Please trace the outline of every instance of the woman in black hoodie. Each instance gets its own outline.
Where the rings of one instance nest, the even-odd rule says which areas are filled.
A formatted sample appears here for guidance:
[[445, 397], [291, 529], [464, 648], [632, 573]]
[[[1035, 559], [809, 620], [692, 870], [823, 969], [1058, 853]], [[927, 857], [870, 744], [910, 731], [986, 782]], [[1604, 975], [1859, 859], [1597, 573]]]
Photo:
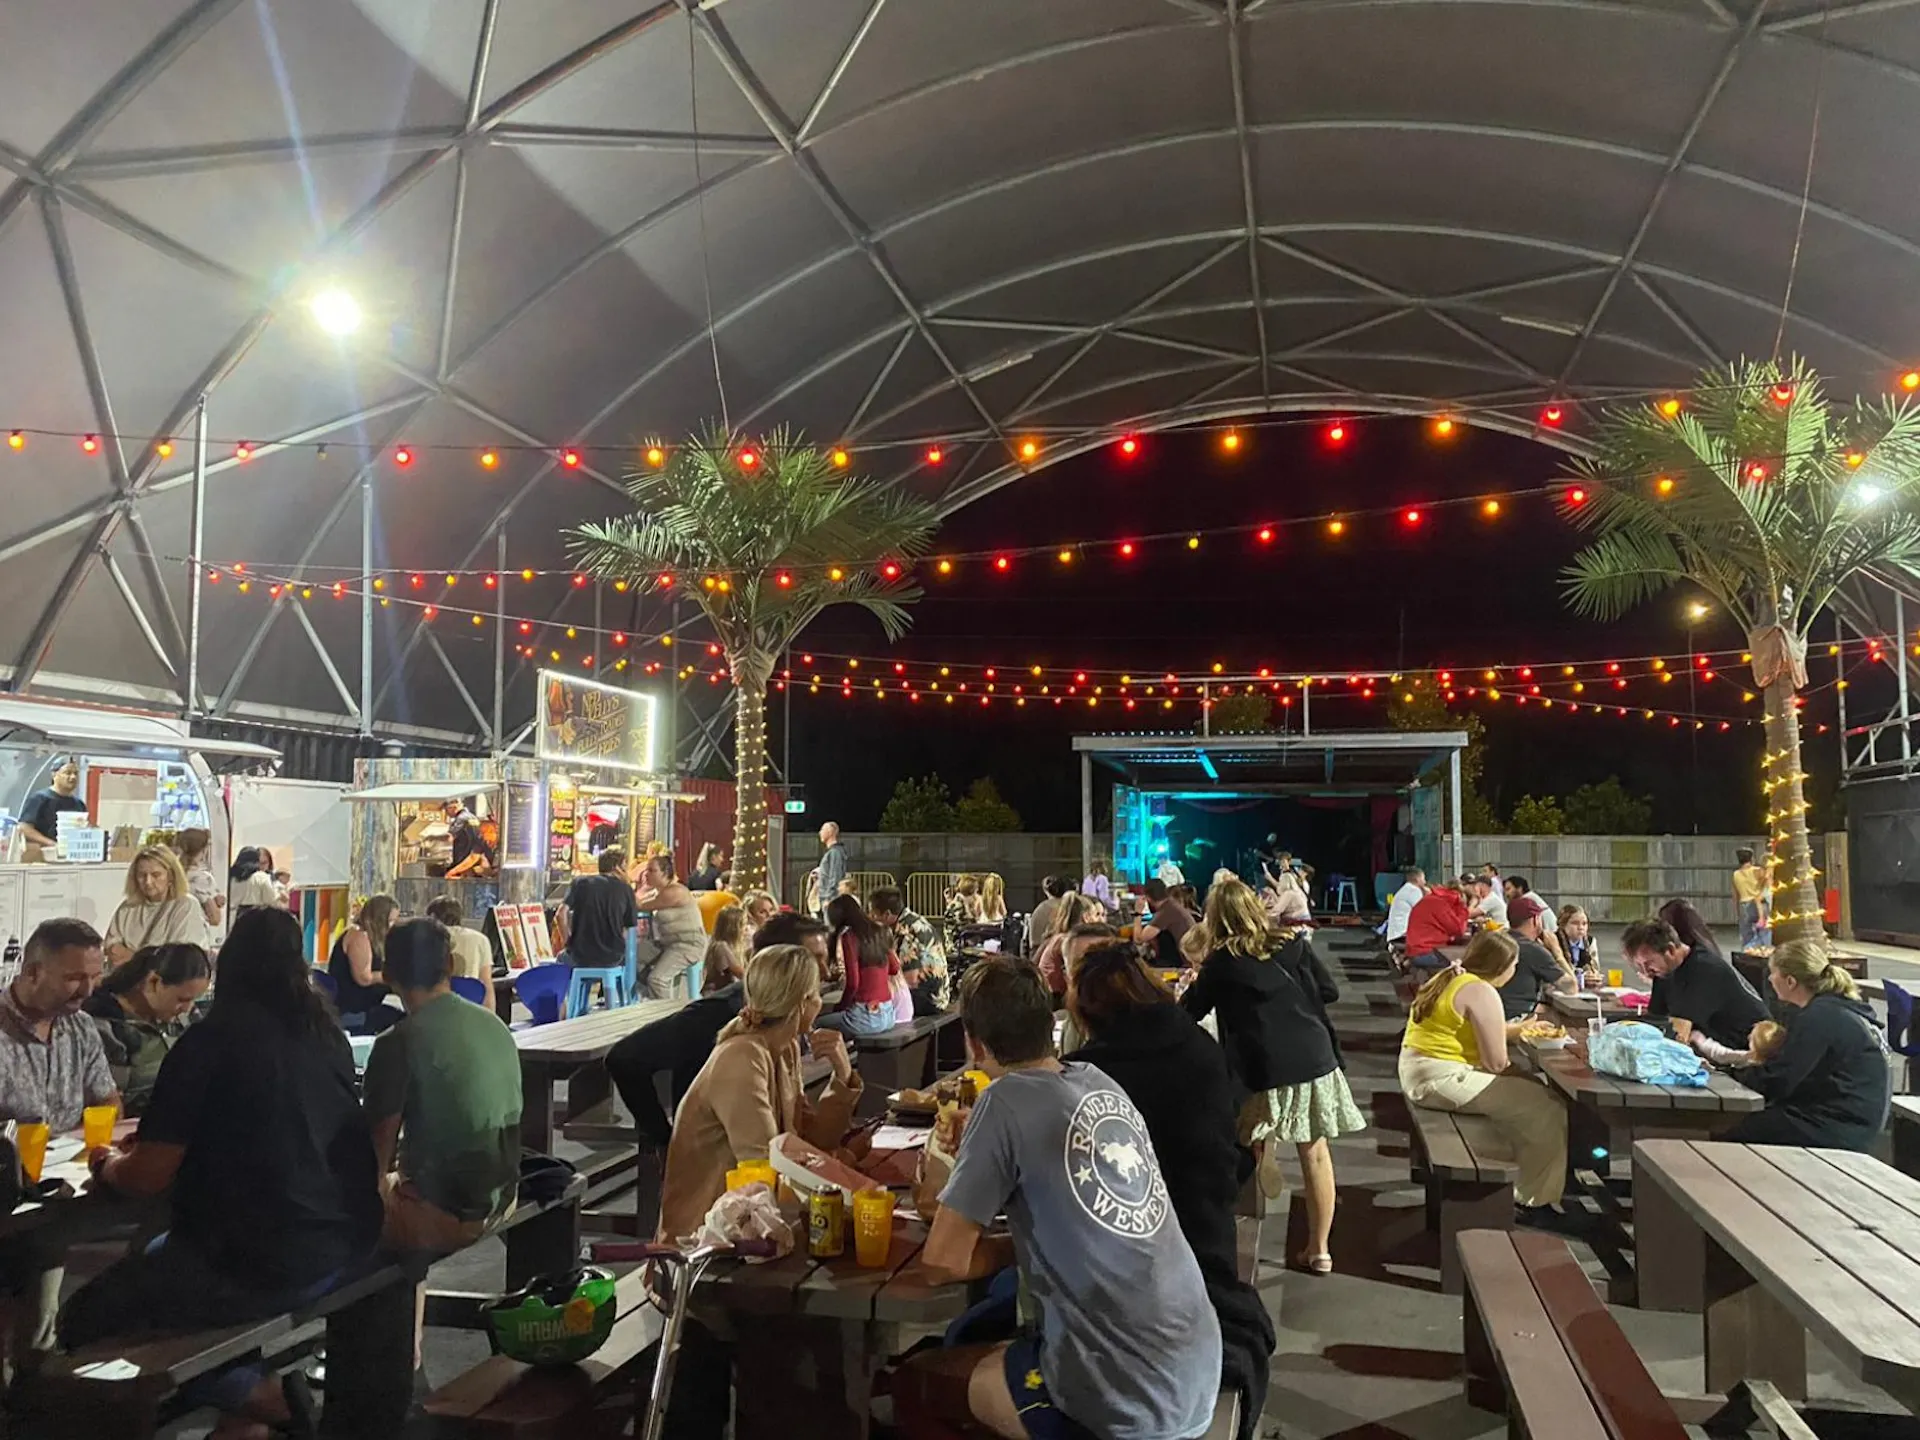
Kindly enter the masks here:
[[1274, 1144], [1294, 1144], [1302, 1166], [1308, 1225], [1308, 1247], [1298, 1261], [1309, 1274], [1331, 1273], [1330, 1237], [1336, 1193], [1328, 1141], [1367, 1128], [1346, 1082], [1341, 1054], [1326, 1008], [1339, 991], [1311, 944], [1309, 931], [1285, 923], [1277, 930], [1254, 891], [1234, 877], [1212, 885], [1195, 950], [1206, 957], [1184, 997], [1185, 1008], [1197, 1022], [1216, 1010], [1221, 1049], [1236, 1080], [1250, 1093], [1238, 1120], [1238, 1139], [1252, 1147], [1259, 1160], [1262, 1188], [1272, 1197], [1282, 1188]]
[[1107, 943], [1090, 950], [1073, 969], [1066, 1004], [1088, 1043], [1065, 1058], [1094, 1064], [1126, 1093], [1143, 1117], [1167, 1188], [1169, 1204], [1196, 1258], [1221, 1327], [1223, 1346], [1222, 1386], [1242, 1392], [1240, 1440], [1251, 1440], [1264, 1403], [1276, 1333], [1259, 1293], [1238, 1276], [1234, 1201], [1254, 1167], [1251, 1154], [1236, 1142], [1235, 1124], [1244, 1092], [1230, 1076], [1221, 1048], [1182, 1010], [1173, 995], [1124, 943]]
[[1766, 1098], [1766, 1109], [1746, 1116], [1718, 1138], [1729, 1141], [1870, 1151], [1885, 1125], [1890, 1105], [1891, 1079], [1885, 1036], [1869, 1006], [1859, 999], [1851, 975], [1831, 962], [1822, 944], [1795, 940], [1777, 948], [1770, 959], [1769, 980], [1786, 1014], [1786, 1040], [1766, 1063], [1740, 1072], [1739, 1079]]

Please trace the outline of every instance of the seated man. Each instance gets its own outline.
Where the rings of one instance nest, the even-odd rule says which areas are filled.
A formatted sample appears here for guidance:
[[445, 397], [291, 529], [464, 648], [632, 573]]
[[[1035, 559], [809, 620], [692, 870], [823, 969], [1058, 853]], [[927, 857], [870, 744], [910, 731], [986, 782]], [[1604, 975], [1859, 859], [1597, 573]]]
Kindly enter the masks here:
[[[1509, 875], [1501, 879], [1502, 894], [1510, 913], [1515, 902], [1523, 897], [1539, 905], [1541, 912], [1540, 928], [1543, 936], [1555, 936], [1557, 932], [1557, 920], [1551, 906], [1533, 890], [1529, 879], [1521, 875]], [[1557, 948], [1550, 944], [1546, 948]]]
[[426, 911], [428, 917], [447, 927], [452, 957], [452, 974], [476, 980], [491, 986], [494, 972], [493, 948], [487, 937], [478, 930], [466, 926], [464, 911], [459, 899], [443, 895], [430, 902]]
[[628, 934], [638, 922], [636, 897], [624, 874], [625, 852], [611, 848], [599, 854], [597, 875], [574, 878], [558, 911], [558, 938], [561, 960], [583, 969], [624, 967]]
[[[961, 982], [959, 1002], [971, 1061], [994, 1081], [965, 1119], [951, 1171], [932, 1155], [923, 1160], [922, 1192], [945, 1181], [921, 1264], [936, 1283], [984, 1277], [1014, 1261], [1039, 1312], [1037, 1331], [1007, 1343], [923, 1352], [903, 1364], [894, 1391], [900, 1434], [913, 1440], [967, 1433], [975, 1426], [1001, 1437], [1196, 1437], [1207, 1432], [1221, 1376], [1221, 1332], [1197, 1263], [1173, 1213], [1144, 1120], [1123, 1091], [1095, 1066], [1053, 1058], [1051, 997], [1034, 968], [1010, 957], [976, 961]], [[983, 1234], [1003, 1211], [1008, 1217], [1011, 1242]]]
[[1025, 938], [1027, 954], [1031, 954], [1053, 930], [1057, 911], [1070, 888], [1065, 880], [1056, 875], [1047, 875], [1041, 882], [1043, 897], [1028, 915]]
[[1180, 943], [1196, 923], [1194, 916], [1174, 898], [1167, 884], [1157, 878], [1146, 882], [1143, 888], [1151, 913], [1150, 920], [1137, 931], [1142, 944], [1148, 946], [1148, 962], [1165, 969], [1185, 968], [1187, 963], [1181, 954]]
[[1468, 888], [1470, 914], [1473, 919], [1504, 927], [1508, 924], [1507, 906], [1503, 892], [1498, 888], [1495, 880], [1484, 874], [1462, 878]]
[[1414, 968], [1442, 968], [1448, 962], [1438, 952], [1444, 947], [1466, 943], [1469, 931], [1469, 915], [1467, 902], [1458, 883], [1449, 882], [1433, 888], [1414, 904], [1409, 914], [1404, 940], [1404, 954]]
[[[378, 1037], [366, 1064], [361, 1093], [383, 1185], [383, 1247], [425, 1258], [449, 1254], [477, 1241], [511, 1212], [519, 1180], [522, 1087], [518, 1053], [507, 1026], [487, 1008], [467, 1002], [450, 990], [452, 954], [447, 927], [431, 918], [402, 921], [386, 937], [385, 973], [410, 1018]], [[425, 1293], [424, 1282], [417, 1288], [414, 1367], [419, 1369]]]
[[1628, 926], [1621, 942], [1625, 957], [1653, 981], [1648, 1016], [1651, 1021], [1674, 1019], [1690, 1022], [1691, 1032], [1728, 1049], [1745, 1049], [1753, 1027], [1770, 1016], [1765, 1002], [1723, 956], [1709, 949], [1688, 947], [1668, 923], [1655, 917]]
[[907, 908], [901, 891], [885, 887], [874, 890], [869, 898], [869, 917], [890, 935], [905, 981], [911, 992], [915, 1019], [943, 1011], [949, 999], [947, 962], [931, 924]]
[[[101, 936], [80, 919], [51, 919], [38, 924], [25, 945], [18, 977], [0, 996], [0, 1120], [42, 1121], [55, 1136], [78, 1128], [87, 1105], [118, 1103], [119, 1097], [96, 1024], [82, 1009], [101, 979], [104, 965]], [[9, 1241], [0, 1252], [7, 1290], [21, 1297], [26, 1313], [11, 1325], [9, 1359], [17, 1361], [29, 1351], [52, 1348], [66, 1246], [112, 1226], [97, 1224], [104, 1217], [63, 1213], [55, 1222]]]
[[1413, 909], [1426, 894], [1425, 872], [1416, 866], [1407, 868], [1403, 873], [1403, 883], [1391, 897], [1382, 933], [1389, 944], [1404, 943]]
[[[676, 1109], [713, 1050], [718, 1032], [740, 1014], [744, 1002], [742, 982], [736, 980], [693, 1001], [671, 1014], [641, 1027], [616, 1044], [606, 1057], [607, 1070], [634, 1121], [640, 1146], [664, 1151], [671, 1138], [671, 1124], [659, 1097], [658, 1076], [668, 1075], [670, 1103]], [[755, 951], [779, 945], [801, 945], [819, 965], [826, 963], [828, 928], [823, 922], [795, 912], [780, 912], [768, 920], [755, 935]]]
[[1522, 894], [1509, 904], [1510, 932], [1519, 949], [1513, 973], [1503, 986], [1498, 987], [1506, 1019], [1511, 1022], [1528, 1018], [1539, 1010], [1548, 991], [1573, 991], [1576, 987], [1575, 977], [1542, 942], [1542, 919], [1546, 909], [1538, 902]]

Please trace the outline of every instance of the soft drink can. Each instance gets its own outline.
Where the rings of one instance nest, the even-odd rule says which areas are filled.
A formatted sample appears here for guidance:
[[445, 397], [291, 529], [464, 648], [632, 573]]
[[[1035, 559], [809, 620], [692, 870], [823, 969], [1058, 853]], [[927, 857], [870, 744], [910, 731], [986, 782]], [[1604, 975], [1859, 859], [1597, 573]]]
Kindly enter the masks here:
[[808, 1253], [814, 1258], [830, 1258], [843, 1255], [846, 1244], [846, 1199], [838, 1188], [829, 1188], [808, 1198]]

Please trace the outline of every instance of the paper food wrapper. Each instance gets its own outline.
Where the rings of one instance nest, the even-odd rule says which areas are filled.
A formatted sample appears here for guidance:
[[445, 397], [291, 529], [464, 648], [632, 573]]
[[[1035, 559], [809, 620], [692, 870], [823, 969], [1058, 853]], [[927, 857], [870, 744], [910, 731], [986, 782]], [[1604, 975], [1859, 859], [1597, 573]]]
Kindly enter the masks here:
[[769, 1149], [769, 1158], [777, 1174], [803, 1196], [822, 1192], [829, 1188], [838, 1188], [849, 1197], [857, 1191], [883, 1188], [878, 1182], [794, 1134], [785, 1132], [775, 1137]]
[[[781, 1214], [773, 1191], [763, 1183], [757, 1182], [723, 1194], [714, 1202], [699, 1230], [681, 1242], [690, 1248], [699, 1244], [732, 1244], [741, 1240], [771, 1240], [776, 1248], [775, 1259], [790, 1254], [796, 1243], [794, 1229]], [[759, 1256], [748, 1263], [760, 1263]]]

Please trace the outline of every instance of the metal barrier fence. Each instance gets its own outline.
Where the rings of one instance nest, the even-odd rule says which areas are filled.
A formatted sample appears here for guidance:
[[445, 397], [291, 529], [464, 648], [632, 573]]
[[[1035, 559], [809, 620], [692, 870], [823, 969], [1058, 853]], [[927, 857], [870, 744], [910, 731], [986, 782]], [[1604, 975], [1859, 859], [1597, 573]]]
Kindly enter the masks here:
[[[910, 874], [907, 880], [906, 895], [909, 908], [923, 917], [939, 917], [944, 913], [947, 894], [960, 879], [969, 875], [982, 880], [991, 874], [1001, 879], [1004, 888], [1005, 878], [992, 871], [964, 871], [960, 872], [921, 872]], [[1010, 903], [1009, 910], [1020, 908]]]

